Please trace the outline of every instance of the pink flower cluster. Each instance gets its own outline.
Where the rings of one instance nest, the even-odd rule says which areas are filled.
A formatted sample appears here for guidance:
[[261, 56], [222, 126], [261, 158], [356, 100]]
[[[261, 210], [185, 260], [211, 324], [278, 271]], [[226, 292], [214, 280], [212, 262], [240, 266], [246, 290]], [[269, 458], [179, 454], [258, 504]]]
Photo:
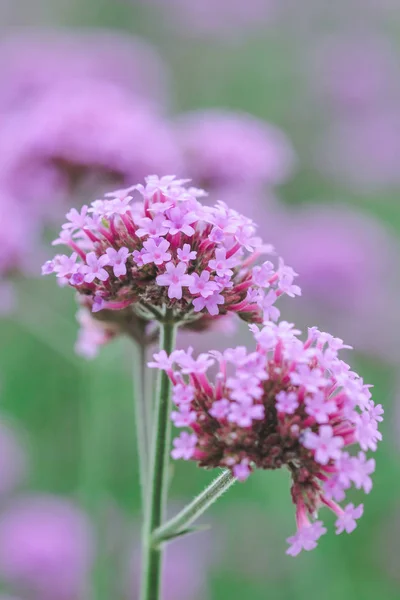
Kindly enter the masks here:
[[[275, 469], [285, 466], [289, 469], [292, 479], [291, 495], [296, 508], [297, 533], [288, 540], [291, 545], [287, 552], [292, 555], [314, 548], [318, 539], [326, 530], [320, 521], [310, 522], [310, 518], [315, 519], [321, 506], [328, 506], [337, 516], [337, 533], [353, 531], [363, 509], [350, 504], [343, 508], [336, 503], [345, 500], [346, 492], [352, 485], [368, 494], [373, 486], [370, 477], [375, 467], [375, 459], [365, 457], [368, 450], [375, 451], [381, 436], [377, 423], [382, 420], [383, 408], [372, 401], [369, 387], [338, 355], [339, 350], [347, 348], [340, 339], [311, 327], [306, 341], [302, 342], [292, 324], [283, 321], [276, 323], [269, 321], [260, 329], [255, 325], [250, 326], [257, 343], [255, 351], [249, 352], [243, 347], [193, 356], [192, 349], [174, 351], [170, 357], [161, 352], [149, 366], [165, 370], [173, 384], [173, 400], [177, 408], [171, 416], [175, 426], [191, 428], [174, 440], [173, 458], [198, 461], [201, 467], [228, 467], [239, 481], [245, 481], [254, 468]], [[214, 382], [209, 381], [206, 372], [216, 362], [218, 369]], [[359, 452], [351, 455], [347, 449], [352, 446], [359, 446]]]
[[106, 309], [119, 311], [132, 305], [135, 311], [149, 320], [162, 318], [167, 308], [176, 322], [195, 320], [202, 314], [213, 317], [232, 312], [254, 323], [270, 318], [277, 319], [280, 311], [274, 306], [277, 298], [284, 293], [292, 297], [300, 294], [300, 288], [293, 282], [297, 274], [280, 259], [277, 268], [269, 260], [260, 265], [253, 265], [262, 255], [273, 251], [272, 246], [265, 246], [256, 235], [256, 227], [252, 221], [220, 202], [213, 207], [203, 206], [197, 199], [206, 193], [202, 190], [184, 187], [188, 180], [177, 180], [172, 176], [150, 176], [145, 183], [107, 194], [105, 200], [97, 200], [79, 211], [71, 209], [59, 237], [54, 243], [68, 245], [72, 251], [71, 255], [58, 254], [43, 266], [43, 274], [55, 273], [60, 280], [74, 288], [96, 312]]

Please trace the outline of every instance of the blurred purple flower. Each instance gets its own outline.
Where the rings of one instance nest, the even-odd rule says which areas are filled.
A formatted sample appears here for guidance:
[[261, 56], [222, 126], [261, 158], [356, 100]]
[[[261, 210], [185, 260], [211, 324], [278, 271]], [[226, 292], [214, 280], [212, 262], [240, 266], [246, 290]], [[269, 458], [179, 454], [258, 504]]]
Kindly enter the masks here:
[[320, 88], [336, 110], [343, 111], [357, 111], [357, 116], [362, 111], [369, 111], [373, 109], [379, 109], [398, 100], [399, 87], [398, 83], [400, 74], [395, 52], [387, 37], [382, 38], [373, 32], [366, 32], [364, 36], [357, 34], [350, 36], [336, 34], [324, 39], [315, 49], [315, 57], [314, 84]]
[[17, 197], [48, 214], [48, 207], [73, 192], [82, 191], [82, 186], [92, 190], [109, 179], [120, 184], [142, 179], [147, 173], [176, 171], [180, 163], [180, 157], [175, 138], [166, 121], [147, 106], [137, 103], [134, 98], [112, 84], [99, 81], [80, 82], [79, 86], [72, 86], [68, 81], [55, 87], [28, 109], [19, 114], [11, 114], [0, 132], [0, 154], [6, 158], [1, 163], [0, 175], [3, 185]]
[[274, 18], [280, 3], [275, 0], [228, 0], [203, 0], [199, 1], [187, 0], [141, 0], [143, 4], [165, 10], [165, 19], [182, 35], [193, 37], [215, 36], [219, 37], [242, 36], [246, 30], [259, 29], [268, 26]]
[[0, 220], [2, 228], [0, 256], [0, 315], [7, 314], [13, 310], [15, 303], [15, 295], [13, 286], [8, 277], [20, 273], [30, 274], [33, 270], [37, 271], [38, 265], [35, 264], [35, 259], [39, 254], [33, 250], [38, 247], [37, 238], [38, 232], [36, 223], [29, 218], [29, 217], [11, 197], [2, 195], [0, 198]]
[[102, 80], [127, 89], [145, 100], [160, 104], [165, 102], [167, 95], [167, 76], [166, 67], [155, 49], [144, 40], [112, 31], [103, 30], [33, 29], [25, 28], [2, 39], [0, 43], [0, 74], [2, 82], [7, 81], [7, 85], [2, 86], [0, 94], [0, 112], [25, 108], [59, 84], [69, 81], [72, 87], [78, 87], [89, 80]]
[[25, 496], [15, 501], [0, 517], [0, 576], [22, 594], [25, 590], [41, 600], [76, 600], [84, 596], [84, 584], [91, 561], [93, 548], [90, 528], [86, 518], [74, 504], [67, 500], [51, 496]]
[[283, 132], [276, 127], [249, 114], [215, 109], [191, 112], [180, 116], [177, 122], [177, 133], [186, 161], [185, 170], [197, 185], [217, 187], [244, 185], [248, 186], [275, 185], [282, 183], [292, 174], [296, 162], [293, 147]]
[[13, 491], [20, 484], [24, 481], [27, 468], [27, 460], [25, 450], [20, 440], [17, 433], [11, 425], [2, 418], [0, 422], [0, 496], [3, 496]]
[[354, 118], [334, 124], [323, 142], [318, 149], [316, 160], [318, 167], [330, 177], [343, 182], [350, 187], [363, 193], [376, 191], [383, 188], [398, 188], [400, 184], [400, 113], [381, 113], [370, 115], [366, 118]]
[[397, 242], [377, 220], [354, 210], [338, 206], [309, 205], [272, 223], [271, 229], [272, 239], [276, 240], [278, 248], [298, 273], [304, 295], [297, 300], [295, 309], [303, 313], [307, 322], [332, 330], [336, 335], [344, 336], [361, 350], [387, 356], [394, 360], [398, 360], [399, 354], [394, 318], [396, 314], [395, 305], [400, 288], [400, 281], [398, 265], [399, 248]]

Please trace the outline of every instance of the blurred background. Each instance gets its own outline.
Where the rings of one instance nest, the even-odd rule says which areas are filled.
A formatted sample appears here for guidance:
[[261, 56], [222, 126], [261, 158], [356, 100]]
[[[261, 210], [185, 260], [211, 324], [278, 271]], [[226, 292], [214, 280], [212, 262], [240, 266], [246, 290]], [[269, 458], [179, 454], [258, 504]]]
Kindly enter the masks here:
[[[295, 528], [288, 472], [261, 472], [229, 491], [207, 516], [213, 530], [174, 543], [168, 552], [165, 580], [166, 600], [300, 599], [314, 597], [317, 589], [324, 600], [398, 599], [400, 595], [400, 252], [400, 8], [396, 0], [303, 0], [0, 0], [0, 586], [3, 600], [82, 600], [89, 597], [88, 573], [92, 572], [102, 598], [136, 600], [140, 567], [140, 509], [131, 372], [136, 350], [124, 339], [113, 340], [79, 314], [80, 334], [73, 294], [50, 279], [40, 279], [40, 264], [54, 253], [49, 243], [57, 234], [67, 209], [93, 200], [102, 192], [139, 181], [148, 174], [178, 174], [208, 188], [211, 200], [223, 199], [257, 221], [261, 233], [298, 273], [304, 296], [281, 306], [283, 317], [303, 327], [316, 325], [341, 337], [354, 346], [351, 363], [374, 388], [374, 399], [385, 406], [384, 441], [378, 451], [374, 490], [365, 500], [365, 516], [352, 536], [325, 536], [317, 551], [293, 559], [285, 555], [285, 539]], [[171, 497], [172, 513], [201, 489], [213, 476], [181, 461], [174, 464]], [[246, 342], [245, 326], [230, 333], [182, 336], [179, 343], [205, 350]]]

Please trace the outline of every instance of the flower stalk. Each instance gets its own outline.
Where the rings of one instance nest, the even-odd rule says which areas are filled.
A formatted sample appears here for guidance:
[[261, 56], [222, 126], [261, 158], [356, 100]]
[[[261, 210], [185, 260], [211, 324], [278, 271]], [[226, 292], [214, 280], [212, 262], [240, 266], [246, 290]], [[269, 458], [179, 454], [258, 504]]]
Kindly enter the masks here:
[[154, 532], [152, 538], [153, 545], [158, 546], [163, 542], [191, 532], [189, 526], [193, 523], [219, 498], [235, 483], [236, 479], [229, 470], [225, 470], [200, 494], [188, 505], [174, 517]]
[[[145, 509], [145, 518], [143, 538], [143, 551], [144, 565], [141, 594], [141, 600], [159, 600], [162, 568], [162, 548], [153, 545], [152, 538], [154, 531], [160, 527], [164, 516], [168, 486], [168, 469], [171, 433], [170, 408], [170, 399], [171, 383], [166, 373], [160, 370], [158, 378], [152, 442], [152, 451], [148, 484], [147, 505]], [[169, 355], [174, 348], [176, 333], [176, 324], [170, 318], [169, 312], [167, 312], [164, 322], [160, 324], [160, 349], [165, 351]]]
[[139, 461], [140, 481], [143, 511], [145, 510], [147, 499], [147, 492], [151, 435], [151, 406], [146, 394], [146, 345], [144, 340], [135, 344], [136, 350], [134, 355], [133, 376], [133, 382], [135, 413], [137, 448]]

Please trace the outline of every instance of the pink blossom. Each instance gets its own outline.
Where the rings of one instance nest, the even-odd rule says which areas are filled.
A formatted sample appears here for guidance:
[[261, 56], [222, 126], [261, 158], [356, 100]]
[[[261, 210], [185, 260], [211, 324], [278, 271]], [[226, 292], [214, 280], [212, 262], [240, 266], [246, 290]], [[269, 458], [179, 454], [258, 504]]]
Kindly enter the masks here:
[[230, 406], [228, 417], [228, 421], [238, 424], [241, 427], [251, 427], [253, 420], [262, 420], [264, 417], [264, 406], [260, 404], [245, 404], [236, 402], [232, 402]]
[[54, 260], [47, 260], [42, 266], [41, 271], [42, 275], [47, 275], [53, 273], [55, 270], [55, 264]]
[[355, 485], [359, 490], [362, 487], [367, 494], [371, 491], [372, 487], [372, 479], [368, 476], [375, 471], [375, 459], [371, 458], [367, 460], [366, 456], [364, 452], [359, 452], [358, 457], [353, 459], [355, 468], [353, 478]]
[[233, 474], [236, 478], [237, 479], [242, 482], [246, 480], [249, 476], [251, 473], [251, 468], [250, 468], [248, 459], [244, 458], [241, 462], [235, 465], [233, 469]]
[[192, 352], [193, 348], [190, 348], [188, 352], [178, 351], [176, 357], [176, 361], [179, 365], [182, 370], [182, 373], [187, 374], [203, 374], [215, 363], [214, 359], [207, 354], [200, 354], [196, 360], [192, 356]]
[[318, 433], [306, 432], [304, 436], [303, 445], [307, 448], [315, 451], [315, 460], [322, 465], [326, 465], [330, 459], [336, 459], [340, 457], [341, 449], [343, 447], [344, 443], [343, 439], [338, 436], [334, 436], [333, 428], [329, 425], [322, 425], [320, 428]]
[[282, 412], [288, 414], [293, 414], [299, 405], [298, 396], [295, 392], [290, 392], [280, 391], [276, 396], [277, 403], [276, 404], [276, 408], [278, 412]]
[[164, 225], [164, 219], [163, 215], [156, 215], [154, 218], [144, 217], [140, 219], [138, 223], [139, 227], [136, 232], [139, 237], [143, 237], [147, 236], [154, 237], [158, 238], [168, 233], [168, 229]]
[[73, 252], [70, 257], [63, 255], [59, 255], [56, 260], [54, 264], [54, 268], [53, 270], [57, 273], [57, 277], [62, 278], [66, 277], [70, 275], [75, 272], [78, 266], [76, 263], [77, 257], [77, 252]]
[[168, 296], [170, 299], [175, 298], [178, 300], [182, 298], [182, 287], [187, 287], [192, 284], [193, 278], [191, 275], [186, 274], [187, 266], [182, 261], [176, 265], [171, 262], [167, 262], [165, 273], [158, 276], [156, 280], [157, 284], [161, 286], [168, 286]]
[[226, 250], [222, 248], [216, 250], [215, 255], [215, 259], [209, 261], [208, 265], [211, 270], [216, 272], [219, 277], [229, 276], [229, 277], [233, 275], [233, 272], [231, 268], [235, 265], [235, 260], [226, 258]]
[[197, 251], [195, 251], [191, 250], [191, 246], [188, 244], [184, 244], [182, 249], [178, 247], [177, 253], [178, 257], [181, 262], [188, 263], [192, 260], [196, 259], [197, 253]]
[[189, 460], [193, 456], [197, 442], [197, 436], [194, 434], [190, 434], [186, 432], [182, 432], [179, 437], [175, 438], [173, 441], [174, 448], [171, 452], [172, 458], [177, 459], [181, 458], [185, 460]]
[[311, 396], [308, 396], [305, 401], [307, 414], [315, 418], [316, 422], [321, 424], [329, 422], [329, 416], [337, 411], [337, 406], [334, 400], [326, 400], [325, 396], [322, 392], [317, 392]]
[[345, 490], [350, 487], [350, 484], [346, 485], [341, 481], [340, 475], [335, 474], [324, 482], [323, 488], [324, 494], [327, 498], [332, 498], [338, 502], [342, 502], [346, 496]]
[[94, 252], [91, 252], [86, 255], [86, 264], [83, 268], [83, 271], [85, 274], [84, 280], [89, 283], [93, 282], [96, 278], [101, 281], [105, 281], [109, 278], [109, 274], [103, 267], [109, 264], [109, 258], [107, 255], [103, 255], [98, 258]]
[[171, 260], [171, 253], [167, 251], [171, 244], [166, 239], [158, 238], [151, 238], [143, 243], [145, 251], [141, 256], [144, 265], [152, 262], [158, 266], [159, 266]]
[[118, 277], [125, 276], [127, 272], [126, 263], [129, 253], [129, 249], [125, 247], [121, 247], [118, 251], [113, 248], [108, 248], [106, 251], [109, 260], [108, 265], [113, 267], [114, 276]]
[[237, 378], [228, 378], [225, 385], [230, 389], [232, 398], [239, 402], [247, 402], [247, 400], [257, 399], [262, 398], [263, 392], [259, 377], [253, 376], [244, 368], [243, 370], [245, 375], [241, 376], [240, 370]]
[[300, 385], [304, 387], [309, 393], [317, 393], [319, 390], [319, 388], [327, 386], [329, 383], [323, 375], [322, 370], [317, 368], [311, 368], [307, 365], [303, 364], [299, 364], [295, 372], [293, 372], [290, 376], [291, 381], [296, 385]]
[[257, 302], [263, 311], [263, 315], [264, 321], [273, 320], [271, 321], [276, 321], [279, 319], [280, 313], [279, 309], [276, 307], [274, 305], [277, 299], [277, 293], [273, 290], [269, 290], [268, 294], [261, 293], [258, 297]]
[[70, 222], [63, 225], [63, 229], [70, 229], [72, 230], [81, 229], [86, 226], [88, 219], [88, 206], [84, 205], [79, 212], [73, 207], [66, 215], [67, 220]]
[[194, 397], [194, 389], [191, 385], [176, 384], [173, 389], [173, 400], [176, 405], [186, 404], [190, 404]]
[[112, 200], [110, 207], [110, 214], [124, 215], [129, 213], [131, 210], [131, 204], [132, 196], [127, 196], [125, 197], [117, 197]]
[[292, 556], [296, 556], [303, 550], [309, 551], [316, 548], [318, 539], [327, 532], [321, 521], [317, 521], [298, 530], [294, 536], [288, 538], [287, 541], [290, 545], [286, 553]]
[[168, 210], [167, 213], [168, 218], [163, 222], [163, 226], [167, 228], [170, 234], [171, 235], [175, 235], [181, 232], [182, 233], [189, 237], [193, 235], [195, 231], [191, 225], [197, 220], [197, 215], [193, 212], [186, 212], [182, 206], [178, 206]]
[[[81, 328], [80, 328], [75, 346], [76, 353], [86, 359], [94, 359], [98, 354], [99, 348], [108, 343], [117, 333], [115, 328], [109, 327], [108, 324], [94, 319], [89, 311], [81, 307], [76, 316]], [[92, 306], [92, 312], [95, 312]]]
[[189, 291], [193, 294], [200, 294], [203, 298], [207, 298], [212, 295], [219, 288], [218, 284], [211, 280], [210, 279], [210, 272], [205, 270], [199, 276], [196, 272], [192, 275], [193, 281], [189, 287]]
[[170, 370], [175, 362], [175, 357], [172, 353], [169, 357], [165, 350], [161, 350], [161, 351], [153, 355], [154, 361], [148, 362], [147, 366], [150, 368], [154, 368], [162, 370]]
[[179, 411], [173, 411], [171, 414], [171, 419], [176, 427], [187, 427], [192, 425], [196, 420], [197, 416], [195, 411], [191, 410], [189, 404], [182, 404]]
[[369, 401], [367, 405], [367, 410], [368, 410], [371, 417], [371, 419], [375, 419], [378, 422], [384, 421], [382, 415], [384, 414], [384, 410], [381, 404], [377, 405], [375, 405], [373, 401]]
[[356, 428], [356, 435], [357, 439], [360, 444], [361, 448], [365, 451], [369, 449], [376, 451], [377, 446], [377, 442], [382, 439], [382, 434], [378, 430], [377, 422], [371, 417], [371, 413], [364, 413], [359, 416], [358, 421]]
[[137, 266], [140, 267], [144, 266], [143, 256], [146, 254], [146, 249], [143, 247], [140, 251], [138, 250], [134, 250], [132, 254], [132, 256]]
[[213, 402], [211, 409], [209, 410], [209, 414], [217, 419], [222, 419], [226, 417], [229, 411], [231, 404], [226, 398], [219, 400]]
[[193, 306], [195, 312], [199, 312], [205, 308], [206, 308], [210, 315], [216, 316], [219, 312], [218, 305], [224, 304], [224, 297], [217, 292], [213, 292], [211, 295], [205, 298], [202, 296], [198, 297], [193, 300]]
[[362, 516], [363, 512], [363, 503], [356, 507], [354, 507], [354, 504], [350, 503], [343, 510], [339, 516], [335, 524], [337, 529], [336, 530], [336, 534], [339, 534], [345, 531], [348, 533], [352, 533], [357, 526], [356, 519], [358, 519]]

